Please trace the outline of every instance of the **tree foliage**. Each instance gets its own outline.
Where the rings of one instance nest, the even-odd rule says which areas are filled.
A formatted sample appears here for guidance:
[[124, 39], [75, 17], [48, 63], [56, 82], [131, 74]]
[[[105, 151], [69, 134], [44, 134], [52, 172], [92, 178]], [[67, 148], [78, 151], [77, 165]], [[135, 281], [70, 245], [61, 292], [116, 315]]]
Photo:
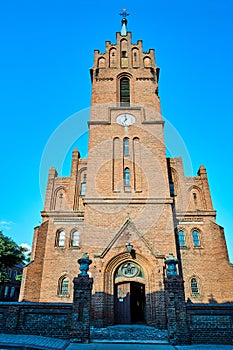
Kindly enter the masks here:
[[17, 264], [23, 263], [24, 262], [26, 249], [18, 245], [10, 238], [6, 236], [0, 231], [0, 284], [1, 282], [5, 282], [8, 280], [8, 276], [6, 272], [7, 271], [7, 267], [12, 267]]

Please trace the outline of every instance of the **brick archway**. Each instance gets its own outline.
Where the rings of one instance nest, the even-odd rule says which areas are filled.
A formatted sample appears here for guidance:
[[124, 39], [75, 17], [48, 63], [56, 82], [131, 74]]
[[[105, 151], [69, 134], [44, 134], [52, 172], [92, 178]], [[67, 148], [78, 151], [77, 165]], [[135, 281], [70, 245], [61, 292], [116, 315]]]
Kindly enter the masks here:
[[158, 267], [158, 262], [154, 259], [153, 263], [140, 254], [137, 254], [136, 259], [133, 259], [129, 253], [125, 252], [118, 255], [112, 258], [106, 265], [104, 275], [104, 290], [105, 300], [104, 317], [106, 325], [114, 324], [115, 320], [114, 313], [114, 297], [116, 292], [115, 288], [115, 274], [118, 268], [125, 262], [130, 262], [135, 263], [140, 266], [144, 274], [144, 278], [143, 280], [136, 276], [127, 279], [127, 277], [118, 278], [117, 283], [121, 283], [128, 282], [137, 284], [138, 283], [144, 285], [145, 303], [144, 311], [145, 317], [145, 322], [149, 323], [153, 323], [154, 316], [155, 312], [151, 307], [153, 295], [155, 289], [158, 282], [155, 275], [156, 267]]

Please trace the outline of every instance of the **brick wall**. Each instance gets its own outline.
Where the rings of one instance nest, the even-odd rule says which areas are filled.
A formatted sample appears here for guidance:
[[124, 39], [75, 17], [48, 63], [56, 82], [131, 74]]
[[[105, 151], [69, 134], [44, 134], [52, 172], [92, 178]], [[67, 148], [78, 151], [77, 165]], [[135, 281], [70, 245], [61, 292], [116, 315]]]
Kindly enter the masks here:
[[[90, 325], [89, 321], [90, 309], [90, 299], [80, 314], [80, 295], [76, 301], [76, 307], [70, 303], [42, 303], [24, 302], [18, 303], [16, 302], [0, 303], [0, 333], [13, 334], [29, 334], [59, 338], [60, 339], [71, 339], [71, 341], [84, 342], [89, 341], [89, 332], [85, 332]], [[185, 316], [185, 311], [179, 306], [175, 297], [173, 306], [173, 296], [177, 295], [179, 297], [182, 288], [175, 286], [177, 280], [171, 289], [167, 290], [173, 293], [170, 298], [171, 303], [168, 306], [168, 322], [174, 331], [172, 335], [171, 343], [174, 342], [178, 345], [189, 342], [193, 344], [233, 344], [233, 304], [195, 304], [187, 303], [186, 306], [188, 331], [187, 335], [185, 324], [181, 325], [184, 320], [181, 315]], [[82, 290], [90, 293], [90, 287]], [[177, 320], [174, 316], [179, 314]], [[89, 283], [93, 284], [91, 278]]]
[[29, 334], [52, 337], [63, 339], [69, 339], [70, 333], [70, 326], [72, 311], [72, 304], [64, 303], [43, 303], [23, 302], [21, 303], [12, 302], [8, 303], [0, 303], [0, 332], [8, 334]]
[[192, 344], [233, 344], [233, 303], [225, 304], [191, 304], [187, 303], [187, 314], [190, 340]]
[[74, 294], [73, 303], [40, 303], [36, 302], [6, 303], [0, 303], [0, 333], [13, 334], [26, 334], [53, 337], [63, 339], [69, 339], [73, 342], [88, 342], [90, 338], [91, 290], [92, 292], [93, 279], [86, 275], [79, 274], [74, 280]]

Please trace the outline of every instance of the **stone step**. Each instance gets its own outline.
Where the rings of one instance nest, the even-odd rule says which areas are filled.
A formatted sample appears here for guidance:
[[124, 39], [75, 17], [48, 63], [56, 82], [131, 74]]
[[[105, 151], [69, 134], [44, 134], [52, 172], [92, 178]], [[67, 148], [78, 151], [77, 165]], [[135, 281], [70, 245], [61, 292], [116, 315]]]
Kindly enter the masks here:
[[152, 326], [142, 325], [116, 325], [114, 326], [109, 326], [105, 328], [91, 328], [91, 342], [111, 342], [126, 343], [124, 342], [131, 343], [149, 343], [164, 344], [168, 344], [168, 335], [167, 330], [161, 330]]

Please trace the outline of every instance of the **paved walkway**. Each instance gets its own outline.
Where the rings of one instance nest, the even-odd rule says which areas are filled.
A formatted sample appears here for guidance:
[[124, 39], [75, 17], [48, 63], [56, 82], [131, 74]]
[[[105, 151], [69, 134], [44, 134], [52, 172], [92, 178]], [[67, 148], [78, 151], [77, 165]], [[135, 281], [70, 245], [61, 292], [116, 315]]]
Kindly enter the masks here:
[[166, 345], [144, 344], [115, 344], [117, 343], [110, 344], [112, 343], [106, 344], [100, 344], [94, 343], [96, 344], [70, 344], [67, 349], [68, 350], [233, 350], [233, 346], [213, 345], [207, 345], [185, 346], [177, 346], [175, 347], [170, 345]]
[[24, 335], [18, 335], [0, 334], [0, 350], [4, 349], [21, 350], [26, 350], [28, 349], [33, 350], [37, 349], [44, 350], [107, 350], [233, 350], [233, 345], [202, 345], [180, 346], [171, 346], [171, 345], [136, 343], [138, 344], [126, 343], [111, 343], [113, 342], [105, 343], [91, 343], [87, 344], [71, 343], [63, 340], [57, 339], [38, 336]]
[[160, 330], [160, 329], [142, 324], [138, 325], [119, 325], [109, 326], [105, 328], [91, 328], [91, 342], [108, 342], [114, 343], [112, 342], [123, 343], [139, 343], [162, 344], [168, 344], [168, 334], [167, 330]]
[[70, 342], [59, 339], [30, 335], [20, 335], [4, 334], [0, 334], [0, 350], [3, 349], [7, 349], [6, 345], [10, 349], [31, 349], [52, 350], [63, 350], [67, 348]]
[[[129, 343], [125, 344], [121, 343], [91, 343], [89, 344], [79, 344], [81, 345], [75, 344], [70, 344], [67, 349], [68, 350], [175, 350], [174, 346], [166, 345], [145, 344], [135, 344]], [[233, 346], [232, 349], [230, 350], [233, 350]]]

